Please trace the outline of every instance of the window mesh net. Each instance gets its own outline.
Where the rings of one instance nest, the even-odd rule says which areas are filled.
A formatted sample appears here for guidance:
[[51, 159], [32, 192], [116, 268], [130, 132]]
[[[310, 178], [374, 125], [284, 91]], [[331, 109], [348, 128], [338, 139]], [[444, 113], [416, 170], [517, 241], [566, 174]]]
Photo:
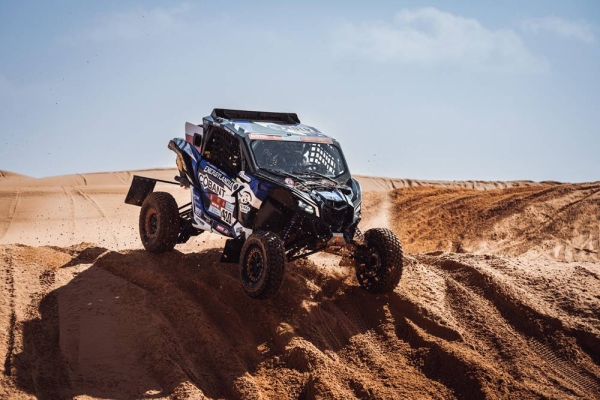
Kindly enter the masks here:
[[327, 170], [327, 171], [333, 175], [337, 175], [343, 172], [343, 167], [342, 169], [337, 156], [337, 150], [333, 149], [331, 145], [319, 144], [313, 143], [309, 145], [308, 152], [306, 155], [309, 164], [318, 164], [324, 166]]
[[205, 150], [205, 157], [211, 161], [216, 166], [230, 176], [234, 176], [239, 172], [241, 160], [239, 142], [234, 136], [221, 129], [213, 129], [212, 132], [211, 138]]

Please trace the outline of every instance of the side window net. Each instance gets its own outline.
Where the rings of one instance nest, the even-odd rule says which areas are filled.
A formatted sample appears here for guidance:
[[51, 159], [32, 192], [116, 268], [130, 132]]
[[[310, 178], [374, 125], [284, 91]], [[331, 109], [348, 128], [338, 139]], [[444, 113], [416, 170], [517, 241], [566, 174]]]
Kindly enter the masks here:
[[210, 138], [204, 150], [204, 157], [231, 177], [236, 176], [241, 169], [241, 158], [239, 141], [232, 135], [222, 129], [211, 127], [210, 132]]

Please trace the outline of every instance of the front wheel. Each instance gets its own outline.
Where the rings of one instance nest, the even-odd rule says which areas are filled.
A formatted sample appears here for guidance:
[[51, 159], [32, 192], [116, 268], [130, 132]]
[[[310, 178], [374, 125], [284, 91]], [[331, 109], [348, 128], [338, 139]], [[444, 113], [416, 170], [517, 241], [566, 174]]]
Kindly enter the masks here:
[[285, 266], [285, 250], [283, 242], [277, 235], [271, 232], [263, 231], [259, 231], [249, 236], [242, 247], [240, 261], [240, 274], [243, 287], [248, 296], [258, 299], [266, 299], [271, 298], [276, 295], [283, 281]]
[[356, 269], [356, 275], [359, 283], [362, 288], [372, 293], [378, 294], [392, 292], [399, 282], [401, 278], [403, 267], [403, 251], [399, 239], [391, 230], [383, 228], [376, 228], [366, 231], [364, 235], [367, 248], [361, 249]]

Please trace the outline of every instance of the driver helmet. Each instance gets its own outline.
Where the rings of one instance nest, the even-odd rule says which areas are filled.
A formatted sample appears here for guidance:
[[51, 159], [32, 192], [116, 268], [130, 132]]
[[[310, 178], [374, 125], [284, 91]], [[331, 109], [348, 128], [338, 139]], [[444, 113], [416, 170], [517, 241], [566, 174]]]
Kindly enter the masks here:
[[300, 142], [284, 142], [280, 144], [279, 152], [288, 165], [293, 166], [301, 165], [305, 162], [304, 157], [305, 144]]
[[276, 167], [286, 167], [302, 165], [305, 161], [303, 156], [305, 147], [305, 143], [260, 140], [254, 143], [253, 147], [258, 163], [263, 166]]

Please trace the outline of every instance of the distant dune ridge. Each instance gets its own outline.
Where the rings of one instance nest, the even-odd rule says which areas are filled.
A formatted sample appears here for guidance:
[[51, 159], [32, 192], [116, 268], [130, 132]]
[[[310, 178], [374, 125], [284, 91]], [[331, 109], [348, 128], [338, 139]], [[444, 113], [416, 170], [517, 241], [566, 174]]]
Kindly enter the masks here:
[[25, 175], [18, 174], [10, 171], [6, 171], [0, 170], [0, 181], [5, 180], [12, 179], [10, 180], [19, 179], [31, 179], [31, 178]]
[[[539, 183], [528, 181], [430, 181], [357, 176], [366, 195], [364, 226], [372, 224], [374, 217], [378, 224], [393, 227], [409, 251], [460, 251], [517, 256], [526, 254], [541, 255], [564, 261], [598, 261], [600, 246], [600, 183], [573, 184]], [[4, 171], [0, 172], [5, 178], [0, 178], [0, 243], [18, 243], [37, 246], [42, 245], [69, 246], [85, 241], [99, 244], [113, 250], [141, 248], [137, 232], [137, 209], [122, 203], [134, 173], [171, 181], [176, 174], [176, 169], [166, 168], [135, 171], [78, 174], [36, 179]], [[180, 203], [188, 202], [189, 193], [176, 186], [158, 183], [157, 190], [172, 192]]]
[[[364, 191], [362, 230], [377, 226], [389, 227], [399, 235], [407, 255], [402, 280], [394, 293], [374, 297], [359, 288], [351, 268], [339, 266], [339, 258], [325, 253], [289, 264], [281, 291], [272, 301], [248, 300], [240, 285], [236, 265], [218, 263], [224, 238], [204, 233], [168, 254], [157, 256], [142, 251], [137, 229], [138, 208], [122, 203], [134, 173], [172, 181], [176, 169], [151, 170], [69, 175], [38, 179], [0, 170], [0, 284], [5, 295], [0, 298], [0, 398], [172, 398], [176, 399], [219, 398], [340, 398], [600, 398], [600, 182], [580, 184], [545, 182], [429, 181], [358, 176]], [[156, 189], [172, 192], [180, 203], [190, 201], [188, 191], [159, 182]]]

